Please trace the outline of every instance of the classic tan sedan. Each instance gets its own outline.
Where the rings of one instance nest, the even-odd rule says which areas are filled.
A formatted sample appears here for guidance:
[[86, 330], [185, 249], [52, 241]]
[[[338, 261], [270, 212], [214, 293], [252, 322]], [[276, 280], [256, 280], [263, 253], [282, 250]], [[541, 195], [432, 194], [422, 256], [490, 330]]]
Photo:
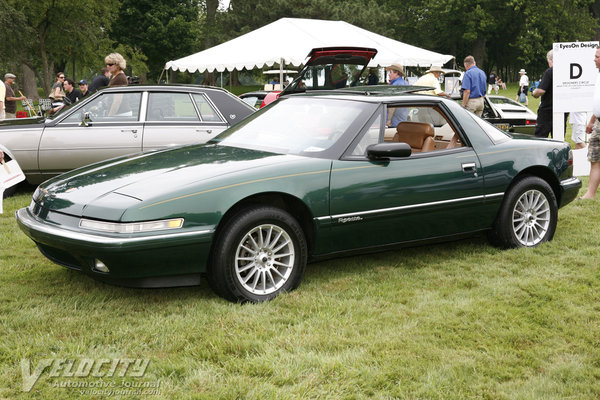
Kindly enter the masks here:
[[30, 183], [37, 184], [51, 177], [88, 164], [131, 153], [144, 152], [171, 146], [205, 143], [227, 128], [236, 124], [257, 110], [222, 88], [182, 85], [134, 86], [107, 88], [51, 117], [6, 120], [0, 123], [0, 144], [4, 145], [12, 158], [17, 160]]

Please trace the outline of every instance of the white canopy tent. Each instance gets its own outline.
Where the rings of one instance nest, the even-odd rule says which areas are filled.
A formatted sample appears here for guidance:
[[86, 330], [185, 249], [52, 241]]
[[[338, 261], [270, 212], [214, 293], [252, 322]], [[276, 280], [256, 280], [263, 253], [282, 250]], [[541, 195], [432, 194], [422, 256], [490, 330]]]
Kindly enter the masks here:
[[432, 65], [442, 65], [455, 57], [434, 52], [400, 42], [355, 26], [343, 21], [335, 21], [288, 18], [283, 18], [229, 41], [190, 56], [167, 62], [164, 68], [179, 71], [197, 72], [219, 72], [246, 69], [260, 68], [278, 63], [282, 69], [286, 63], [297, 67], [304, 63], [308, 54], [313, 48], [343, 46], [375, 48], [378, 53], [368, 66], [386, 66], [397, 63], [407, 66], [417, 66], [428, 67]]

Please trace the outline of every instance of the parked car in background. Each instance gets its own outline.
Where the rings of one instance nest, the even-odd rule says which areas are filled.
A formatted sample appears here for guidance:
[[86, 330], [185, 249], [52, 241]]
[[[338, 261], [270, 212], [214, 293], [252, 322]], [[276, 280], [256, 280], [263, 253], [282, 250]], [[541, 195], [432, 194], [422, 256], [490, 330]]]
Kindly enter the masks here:
[[485, 98], [483, 118], [495, 125], [499, 128], [511, 132], [524, 133], [533, 135], [537, 121], [537, 114], [532, 111], [526, 106], [506, 97], [498, 95], [487, 95]]
[[[357, 253], [449, 240], [487, 231], [492, 242], [502, 247], [534, 247], [552, 239], [557, 226], [558, 209], [575, 199], [582, 182], [573, 176], [572, 153], [567, 143], [503, 132], [452, 101], [435, 96], [407, 94], [363, 93], [357, 88], [341, 92], [285, 96], [204, 144], [165, 149], [148, 154], [132, 155], [91, 165], [49, 180], [38, 187], [29, 206], [16, 212], [19, 225], [50, 260], [103, 281], [131, 286], [178, 286], [199, 284], [204, 273], [217, 294], [234, 301], [264, 301], [297, 287], [301, 281], [307, 261]], [[393, 136], [386, 136], [386, 117], [400, 107], [407, 120], [399, 123]], [[422, 247], [424, 253], [434, 249]]]
[[238, 97], [247, 104], [255, 108], [259, 108], [263, 102], [269, 91], [260, 90], [258, 91], [254, 91], [243, 93]]
[[30, 183], [39, 183], [48, 178], [87, 164], [131, 153], [145, 152], [165, 147], [206, 142], [253, 113], [255, 109], [222, 88], [180, 85], [136, 86], [107, 88], [98, 92], [90, 98], [74, 105], [52, 117], [10, 120], [0, 123], [0, 143], [10, 150], [12, 155], [19, 163]]

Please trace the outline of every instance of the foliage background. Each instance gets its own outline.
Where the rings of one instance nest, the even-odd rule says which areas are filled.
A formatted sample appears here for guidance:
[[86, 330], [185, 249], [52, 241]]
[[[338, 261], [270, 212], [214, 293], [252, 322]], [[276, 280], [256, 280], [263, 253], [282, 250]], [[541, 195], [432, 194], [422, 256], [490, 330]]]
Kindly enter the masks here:
[[[218, 0], [164, 0], [159, 2], [147, 0], [0, 0], [0, 75], [9, 70], [19, 75], [18, 83], [27, 96], [36, 98], [38, 86], [47, 94], [57, 72], [62, 71], [75, 79], [91, 79], [99, 72], [106, 54], [115, 51], [123, 52], [128, 62], [127, 74], [141, 76], [143, 81], [157, 82], [165, 63], [226, 41], [283, 17], [341, 20], [413, 45], [456, 56], [458, 66], [466, 55], [473, 54], [481, 67], [487, 71], [495, 70], [507, 81], [515, 81], [519, 68], [526, 68], [531, 78], [540, 76], [546, 68], [545, 54], [553, 42], [598, 40], [599, 36], [600, 0], [438, 0], [434, 2], [423, 0], [280, 0], [230, 0], [226, 6]], [[171, 74], [171, 79], [190, 81], [190, 76]], [[215, 84], [215, 78], [205, 73], [204, 83]], [[238, 83], [237, 73], [232, 73], [233, 85]]]

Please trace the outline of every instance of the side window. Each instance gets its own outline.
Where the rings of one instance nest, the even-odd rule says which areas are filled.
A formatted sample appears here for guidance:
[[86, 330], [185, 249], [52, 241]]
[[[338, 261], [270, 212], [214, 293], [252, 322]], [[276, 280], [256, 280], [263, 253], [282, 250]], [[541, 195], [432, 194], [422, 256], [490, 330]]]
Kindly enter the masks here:
[[216, 122], [220, 122], [222, 121], [217, 112], [211, 104], [204, 95], [200, 94], [194, 94], [193, 97], [200, 114], [203, 121]]
[[141, 98], [141, 92], [136, 92], [132, 93], [107, 93], [98, 97], [77, 110], [63, 121], [66, 123], [80, 123], [83, 119], [85, 112], [89, 115], [91, 122], [127, 122], [138, 121], [139, 117]]
[[198, 122], [199, 119], [189, 94], [185, 93], [154, 92], [149, 93], [148, 104], [148, 109], [146, 119], [148, 121], [190, 122]]
[[407, 121], [409, 109], [403, 106], [402, 107], [392, 107], [388, 108], [387, 119], [386, 126], [390, 128], [396, 128], [400, 122]]
[[368, 146], [379, 143], [380, 142], [381, 122], [381, 113], [373, 122], [361, 139], [355, 147], [350, 154], [353, 156], [359, 156], [366, 155], [366, 150]]
[[401, 142], [408, 143], [411, 147], [413, 154], [453, 148], [463, 146], [456, 131], [445, 115], [438, 107], [432, 106], [411, 106], [393, 107], [388, 107], [385, 135], [385, 142]]
[[[452, 141], [459, 139], [458, 135], [453, 126], [442, 112], [436, 107], [417, 106], [413, 107], [409, 107], [407, 122], [413, 125], [412, 129], [405, 129], [403, 128], [399, 130], [403, 132], [410, 131], [421, 131], [423, 136], [422, 141], [432, 142], [426, 137], [431, 137], [434, 144], [433, 150], [441, 150], [454, 147], [461, 147], [462, 143], [458, 140], [457, 142]], [[414, 141], [410, 143], [413, 148], [413, 153], [428, 151], [432, 151], [431, 147], [427, 145], [418, 150], [418, 145]], [[403, 133], [403, 137], [396, 138], [400, 140], [407, 137], [407, 133]], [[421, 136], [417, 139], [421, 141]], [[425, 127], [430, 126], [430, 128]]]

